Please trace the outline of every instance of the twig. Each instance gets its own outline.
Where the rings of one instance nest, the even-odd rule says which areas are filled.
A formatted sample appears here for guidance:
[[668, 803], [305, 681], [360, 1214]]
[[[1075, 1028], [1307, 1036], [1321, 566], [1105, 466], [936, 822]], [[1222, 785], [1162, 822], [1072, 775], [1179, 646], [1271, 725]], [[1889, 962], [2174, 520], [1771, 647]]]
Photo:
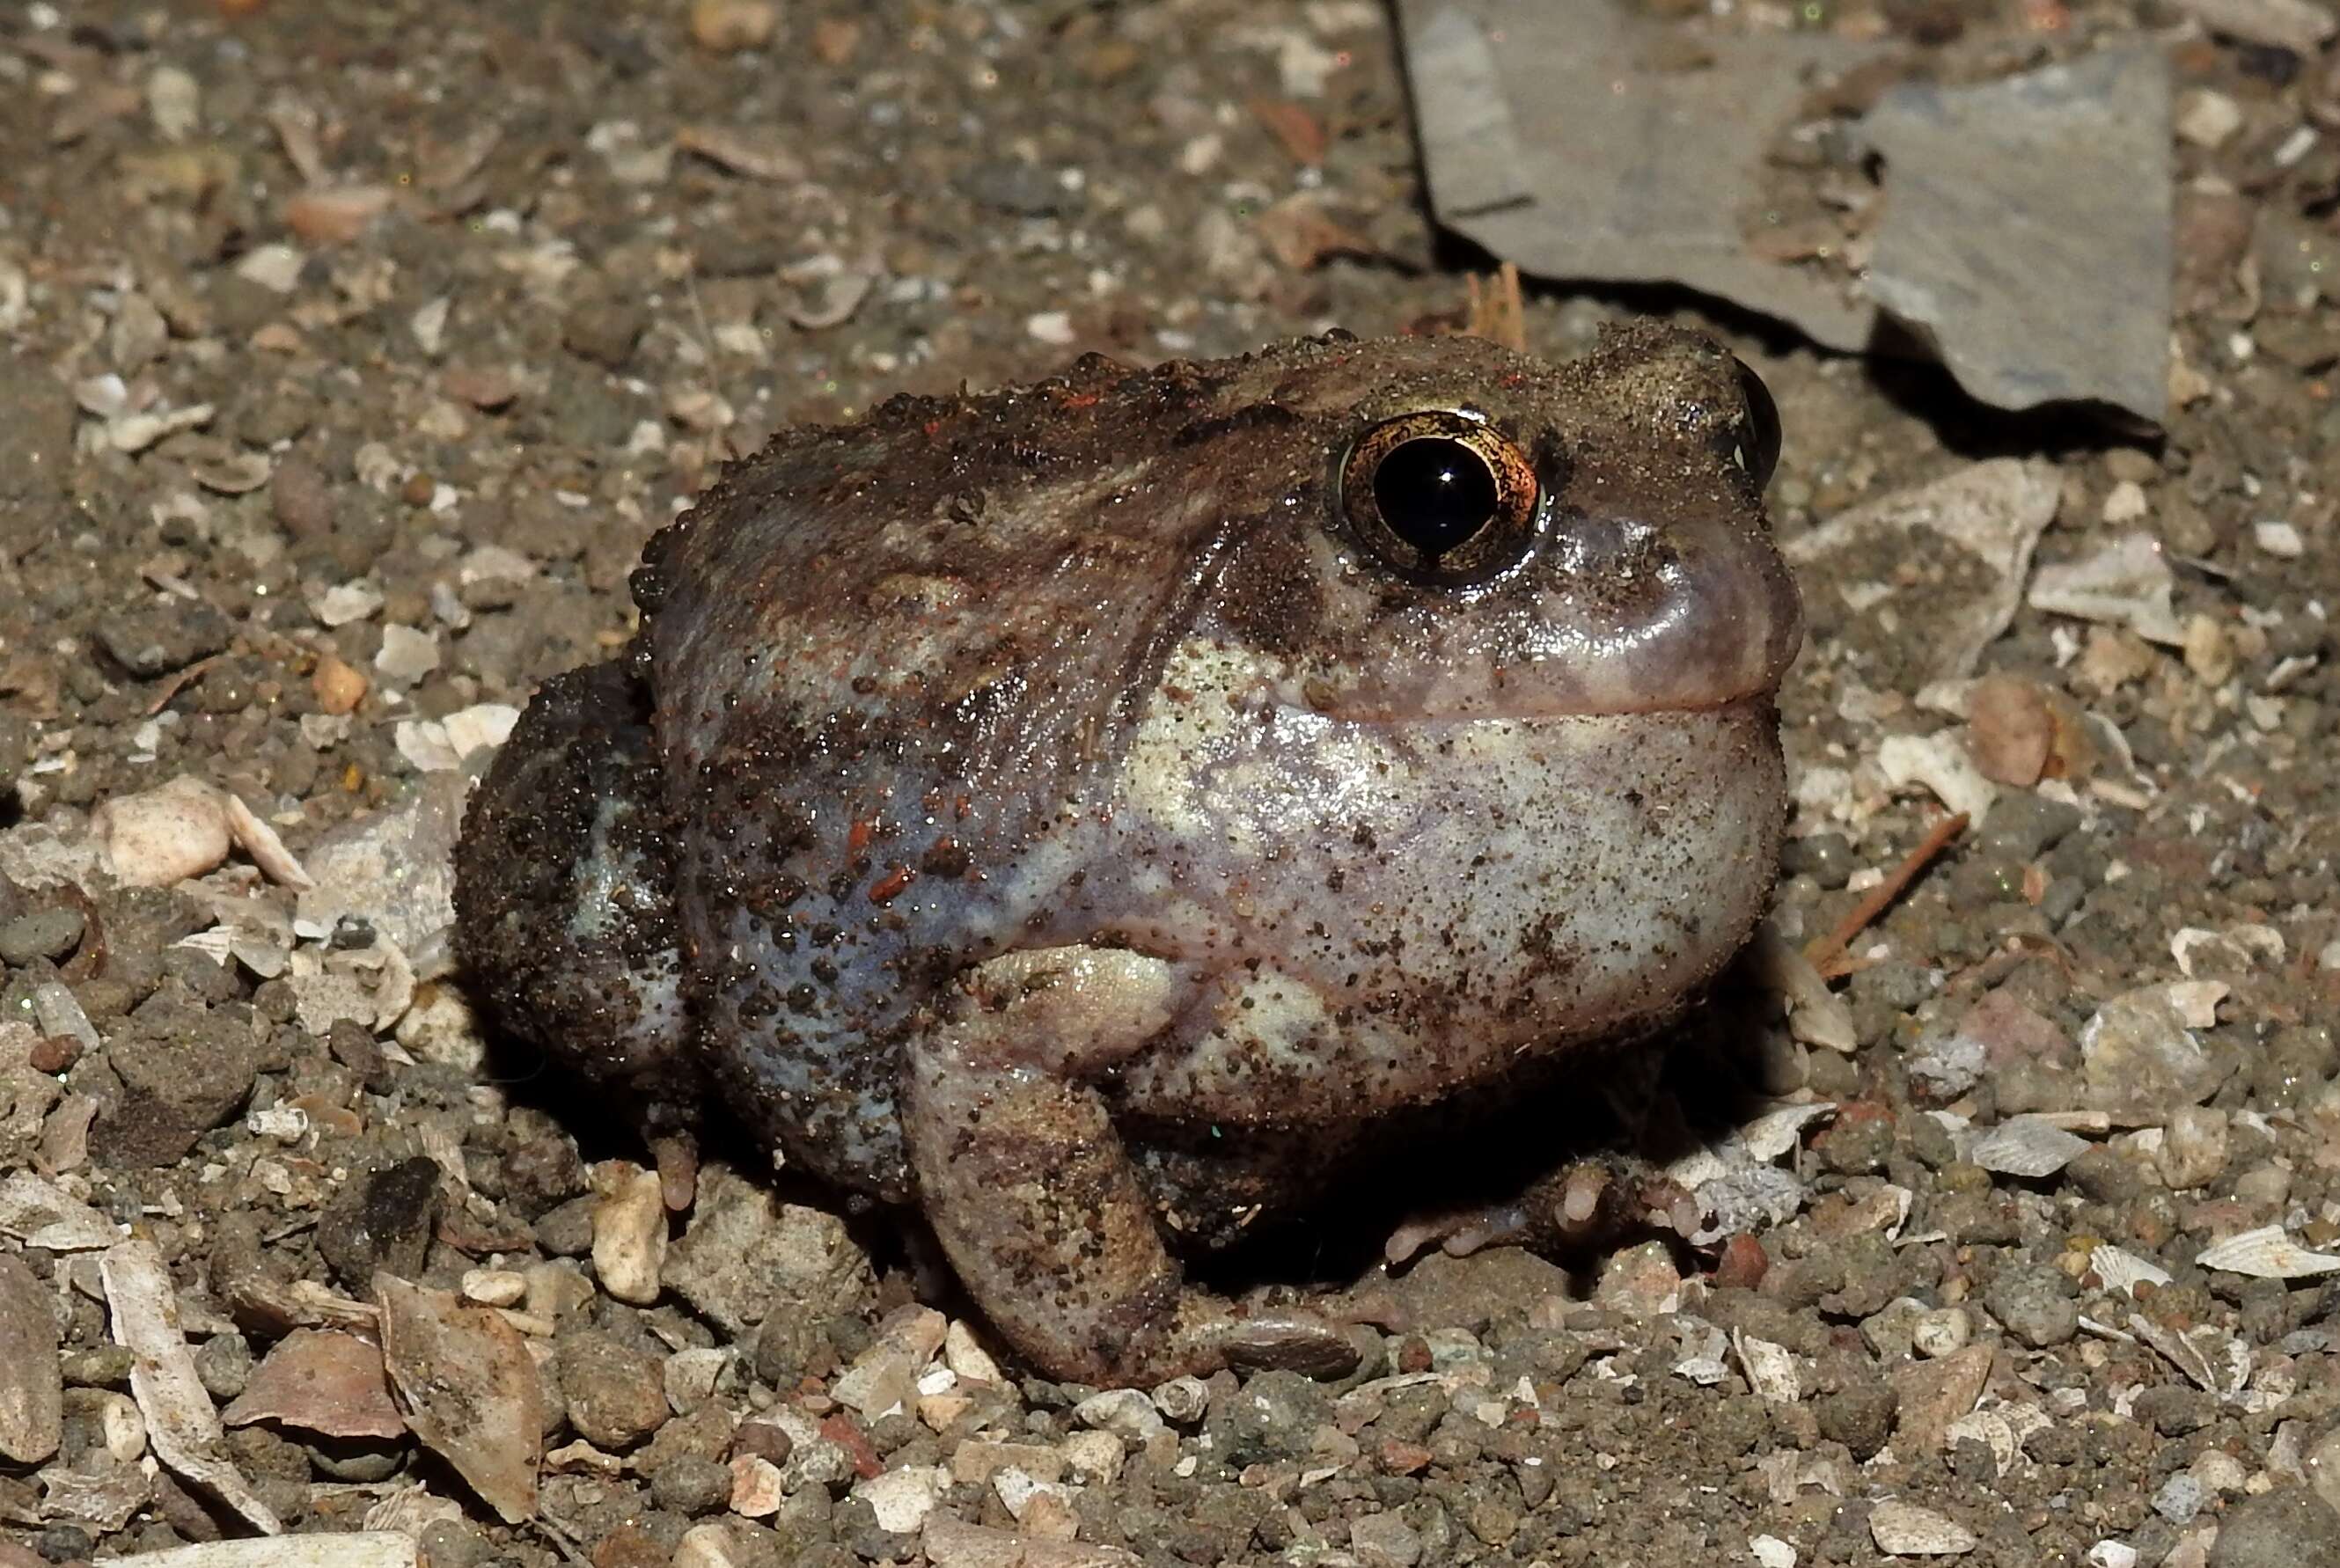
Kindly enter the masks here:
[[1938, 820], [1923, 839], [1891, 873], [1873, 888], [1831, 932], [1806, 946], [1806, 959], [1826, 976], [1854, 938], [1892, 903], [1927, 865], [1966, 829], [1970, 819], [1967, 813], [1959, 813]]
[[529, 1522], [542, 1535], [553, 1544], [561, 1556], [579, 1568], [592, 1568], [591, 1560], [585, 1554], [573, 1535], [540, 1507], [539, 1511]]
[[1519, 352], [1525, 352], [1527, 346], [1524, 320], [1524, 303], [1517, 264], [1505, 261], [1494, 279], [1483, 284], [1476, 274], [1466, 275], [1467, 318], [1466, 333], [1481, 336]]
[[185, 666], [174, 672], [164, 681], [161, 690], [144, 711], [147, 717], [160, 712], [183, 690], [218, 663], [223, 656], [214, 654]]

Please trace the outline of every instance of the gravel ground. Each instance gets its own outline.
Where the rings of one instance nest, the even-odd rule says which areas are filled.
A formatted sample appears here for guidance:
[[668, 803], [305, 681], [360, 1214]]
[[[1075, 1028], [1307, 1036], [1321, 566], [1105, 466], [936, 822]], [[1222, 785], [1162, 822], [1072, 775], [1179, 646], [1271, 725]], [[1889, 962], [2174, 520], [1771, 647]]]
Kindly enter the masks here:
[[[0, 1568], [219, 1541], [266, 1514], [300, 1532], [382, 1531], [434, 1564], [750, 1565], [1545, 1563], [2284, 1564], [2339, 1560], [2340, 1135], [2334, 643], [2340, 60], [2216, 39], [2159, 7], [1911, 0], [1811, 9], [1805, 23], [1899, 39], [1903, 70], [1954, 79], [2148, 30], [2166, 40], [2179, 84], [2181, 408], [2160, 445], [1965, 404], [1929, 374], [1815, 355], [1737, 319], [1704, 319], [1770, 381], [1789, 432], [1773, 511], [1805, 577], [1812, 640], [1782, 700], [1800, 806], [1770, 965], [1660, 1073], [1632, 1073], [1628, 1122], [1706, 1139], [1672, 1174], [1704, 1206], [1691, 1236], [1556, 1263], [1506, 1246], [1381, 1274], [1329, 1240], [1285, 1283], [1364, 1284], [1375, 1354], [1337, 1385], [1276, 1372], [1106, 1394], [1016, 1377], [891, 1229], [756, 1180], [753, 1151], [715, 1149], [673, 1231], [625, 1133], [471, 1025], [431, 918], [463, 786], [536, 680], [623, 641], [634, 554], [722, 461], [791, 422], [849, 417], [884, 395], [1036, 375], [1087, 348], [1137, 360], [1227, 352], [1333, 323], [1378, 332], [1457, 322], [1469, 269], [1424, 219], [1387, 20], [1368, 3], [421, 5], [16, 6], [0, 20]], [[2038, 559], [1988, 570], [1903, 531], [1821, 533], [1935, 483], [1929, 516], [2029, 516]], [[2024, 603], [1971, 671], [1942, 676], [1936, 610], [2127, 562], [2124, 582], [2063, 614]], [[1952, 809], [1975, 820], [1849, 942], [1829, 937]], [[1531, 292], [1527, 342], [1564, 357], [1622, 306]], [[1417, 1191], [1359, 1196], [1342, 1224], [1370, 1237], [1470, 1170], [1442, 1154]], [[123, 888], [91, 867], [96, 842], [161, 887]], [[548, 1456], [532, 1499], [514, 1469], [540, 1433]]]

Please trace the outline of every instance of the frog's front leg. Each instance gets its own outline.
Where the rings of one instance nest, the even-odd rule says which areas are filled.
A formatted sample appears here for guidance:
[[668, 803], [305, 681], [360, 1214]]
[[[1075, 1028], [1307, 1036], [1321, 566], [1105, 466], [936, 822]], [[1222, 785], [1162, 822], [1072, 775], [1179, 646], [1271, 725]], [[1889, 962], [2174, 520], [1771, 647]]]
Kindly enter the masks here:
[[1128, 951], [1073, 947], [1009, 953], [976, 969], [948, 1014], [907, 1047], [904, 1126], [923, 1207], [962, 1281], [1000, 1333], [1040, 1367], [1058, 1377], [1102, 1384], [1149, 1384], [1237, 1362], [1336, 1374], [1355, 1363], [1356, 1348], [1334, 1325], [1305, 1312], [1254, 1313], [1183, 1281], [1095, 1080], [1169, 1025], [1192, 984], [1177, 965]]
[[455, 950], [473, 992], [506, 1028], [619, 1096], [620, 1105], [659, 1146], [661, 1169], [669, 1172], [675, 1144], [694, 1124], [701, 1079], [690, 1055], [668, 846], [671, 838], [651, 729], [649, 699], [624, 660], [556, 675], [536, 693], [469, 804], [456, 856]]

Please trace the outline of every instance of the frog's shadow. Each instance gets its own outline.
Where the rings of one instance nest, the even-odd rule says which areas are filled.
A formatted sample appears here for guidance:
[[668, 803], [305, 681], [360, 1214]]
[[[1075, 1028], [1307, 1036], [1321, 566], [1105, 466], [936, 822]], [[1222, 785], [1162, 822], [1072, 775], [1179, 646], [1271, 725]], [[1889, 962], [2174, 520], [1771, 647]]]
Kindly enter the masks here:
[[[1407, 1223], [1503, 1206], [1576, 1161], [1616, 1161], [1621, 1169], [1657, 1170], [1728, 1135], [1774, 1103], [1758, 1083], [1759, 1043], [1776, 1009], [1743, 974], [1744, 959], [1663, 1032], [1631, 1043], [1578, 1048], [1482, 1092], [1387, 1122], [1353, 1158], [1343, 1164], [1316, 1199], [1223, 1251], [1187, 1260], [1195, 1277], [1229, 1295], [1351, 1290], [1409, 1268], [1419, 1257], [1384, 1268], [1390, 1237]], [[880, 1205], [791, 1168], [775, 1172], [753, 1132], [711, 1100], [697, 1130], [702, 1164], [719, 1164], [764, 1182], [782, 1199], [838, 1216], [878, 1271], [923, 1299], [958, 1316], [977, 1316], [917, 1211]], [[570, 1134], [585, 1160], [646, 1157], [641, 1134], [610, 1097], [591, 1094], [523, 1043], [500, 1033], [491, 1037], [501, 1085], [515, 1102], [530, 1105]], [[1578, 1253], [1548, 1254], [1564, 1266], [1585, 1265], [1641, 1236], [1607, 1231]]]
[[[1195, 1265], [1197, 1275], [1230, 1293], [1285, 1283], [1339, 1291], [1383, 1278], [1392, 1234], [1412, 1222], [1433, 1223], [1424, 1251], [1436, 1249], [1436, 1217], [1503, 1207], [1557, 1173], [1583, 1160], [1611, 1164], [1622, 1175], [1654, 1173], [1738, 1129], [1776, 1102], [1760, 1087], [1758, 1042], [1777, 1009], [1742, 973], [1744, 960], [1664, 1031], [1636, 1041], [1576, 1049], [1480, 1095], [1399, 1121], [1380, 1134], [1315, 1205]], [[1645, 1236], [1610, 1229], [1590, 1236], [1578, 1250], [1546, 1253], [1562, 1265], [1586, 1265]], [[1421, 1260], [1419, 1254], [1385, 1270], [1401, 1275]]]

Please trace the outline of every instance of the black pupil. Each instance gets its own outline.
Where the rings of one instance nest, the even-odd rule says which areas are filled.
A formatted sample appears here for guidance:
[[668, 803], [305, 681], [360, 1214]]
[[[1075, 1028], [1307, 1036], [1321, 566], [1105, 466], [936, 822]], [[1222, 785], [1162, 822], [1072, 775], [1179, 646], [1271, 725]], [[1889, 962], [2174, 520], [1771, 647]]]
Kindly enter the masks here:
[[1459, 547], [1478, 533], [1495, 515], [1499, 501], [1496, 479], [1486, 461], [1463, 442], [1445, 437], [1420, 437], [1401, 442], [1382, 457], [1373, 478], [1373, 499], [1383, 523], [1403, 542], [1433, 558]]

